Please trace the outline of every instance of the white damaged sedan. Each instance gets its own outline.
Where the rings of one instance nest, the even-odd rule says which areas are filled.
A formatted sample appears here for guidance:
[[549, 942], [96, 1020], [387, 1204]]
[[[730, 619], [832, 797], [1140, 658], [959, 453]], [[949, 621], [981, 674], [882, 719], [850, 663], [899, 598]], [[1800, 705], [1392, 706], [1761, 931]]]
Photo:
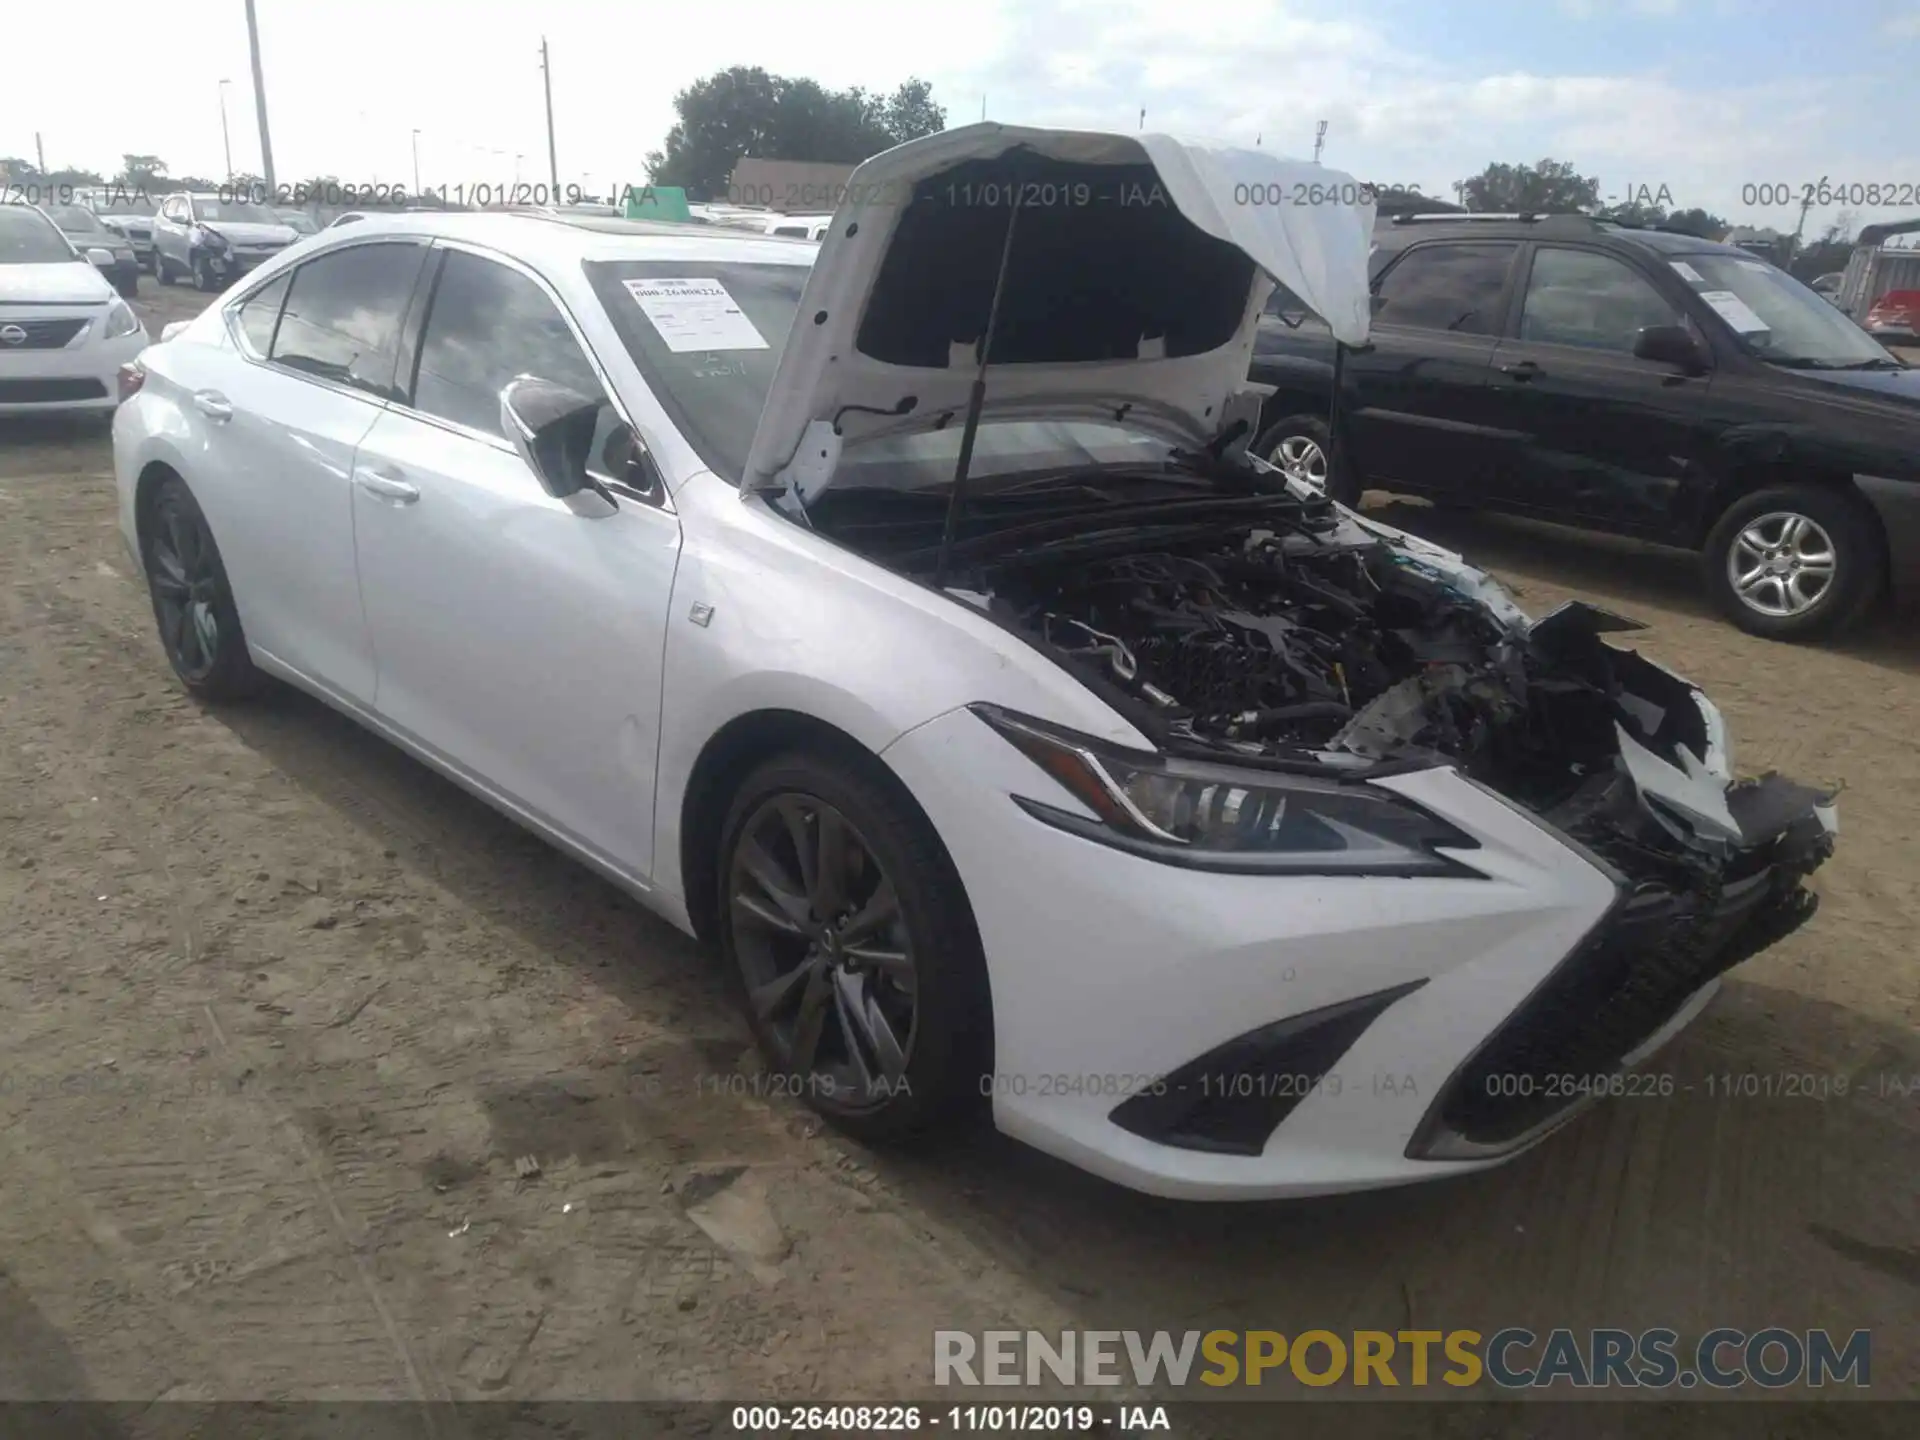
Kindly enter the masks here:
[[1276, 279], [1309, 302], [1349, 344], [1365, 340], [1371, 204], [1248, 204], [1295, 187], [1358, 199], [1346, 176], [1267, 155], [1140, 137], [976, 125], [915, 142], [867, 162], [822, 245], [589, 217], [373, 215], [270, 261], [178, 335], [147, 351], [114, 433], [122, 520], [173, 668], [195, 694], [226, 701], [272, 675], [320, 696], [587, 863], [716, 949], [770, 1067], [831, 1122], [874, 1142], [929, 1134], [984, 1106], [1003, 1131], [1131, 1187], [1195, 1199], [1300, 1194], [1417, 1181], [1495, 1162], [1540, 1139], [1700, 1010], [1724, 971], [1805, 922], [1836, 829], [1831, 797], [1776, 776], [1737, 781], [1718, 711], [1688, 684], [1606, 637], [1633, 624], [1579, 603], [1534, 622], [1460, 559], [1297, 489], [1245, 450], [1259, 407], [1243, 387], [1257, 319]]

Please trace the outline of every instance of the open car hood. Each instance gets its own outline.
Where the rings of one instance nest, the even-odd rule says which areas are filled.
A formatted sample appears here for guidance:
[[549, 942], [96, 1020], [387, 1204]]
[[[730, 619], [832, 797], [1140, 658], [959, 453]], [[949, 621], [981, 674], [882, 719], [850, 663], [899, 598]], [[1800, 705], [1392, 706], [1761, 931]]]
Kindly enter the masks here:
[[841, 446], [874, 435], [944, 427], [964, 420], [1004, 253], [1008, 271], [985, 385], [986, 411], [994, 415], [1116, 417], [1184, 444], [1202, 444], [1221, 428], [1230, 400], [1245, 384], [1258, 318], [1275, 280], [1288, 286], [1349, 345], [1365, 342], [1369, 315], [1367, 262], [1375, 206], [1363, 188], [1345, 173], [1251, 149], [1135, 135], [977, 124], [916, 140], [858, 167], [810, 274], [750, 450], [743, 488], [791, 490], [807, 501], [832, 484]]

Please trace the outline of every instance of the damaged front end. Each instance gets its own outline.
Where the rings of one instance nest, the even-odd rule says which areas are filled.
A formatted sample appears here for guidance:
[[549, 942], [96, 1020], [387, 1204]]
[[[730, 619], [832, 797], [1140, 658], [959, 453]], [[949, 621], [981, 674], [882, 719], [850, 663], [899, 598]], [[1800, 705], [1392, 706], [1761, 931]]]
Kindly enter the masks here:
[[[1607, 922], [1521, 1006], [1445, 1091], [1410, 1154], [1461, 1159], [1513, 1148], [1566, 1109], [1554, 1086], [1496, 1077], [1610, 1074], [1719, 974], [1804, 924], [1817, 900], [1802, 882], [1833, 852], [1834, 798], [1774, 774], [1735, 782], [1719, 711], [1689, 683], [1604, 637], [1642, 627], [1578, 601], [1532, 622], [1491, 579], [1438, 548], [1320, 501], [1279, 502], [1261, 522], [1096, 530], [974, 557], [947, 588], [1051, 654], [1123, 713], [1188, 780], [1189, 807], [1238, 806], [1234, 824], [1280, 825], [1280, 809], [1259, 810], [1240, 775], [1275, 772], [1327, 828], [1416, 854], [1462, 843], [1328, 804], [1318, 794], [1380, 795], [1367, 780], [1437, 766], [1453, 767], [1570, 840], [1614, 879], [1620, 900]], [[1121, 775], [1115, 793], [1145, 795], [1158, 778]], [[1310, 853], [1294, 872], [1344, 873]], [[1370, 864], [1366, 874], [1437, 873]]]

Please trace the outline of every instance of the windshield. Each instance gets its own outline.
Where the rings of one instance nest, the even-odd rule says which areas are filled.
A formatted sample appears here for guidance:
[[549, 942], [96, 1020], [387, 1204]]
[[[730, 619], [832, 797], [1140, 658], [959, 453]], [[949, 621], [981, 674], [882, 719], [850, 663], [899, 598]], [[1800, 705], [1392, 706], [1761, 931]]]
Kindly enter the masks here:
[[618, 335], [680, 431], [715, 473], [738, 485], [757, 424], [808, 274], [806, 265], [697, 261], [588, 261], [584, 268]]
[[1698, 253], [1673, 257], [1671, 267], [1732, 330], [1751, 353], [1772, 363], [1805, 368], [1861, 368], [1899, 363], [1847, 316], [1790, 275], [1766, 261], [1729, 255]]
[[251, 201], [196, 197], [192, 201], [193, 216], [199, 222], [223, 222], [268, 225], [277, 225], [281, 223], [276, 215], [265, 206]]
[[38, 264], [67, 262], [77, 258], [72, 246], [57, 227], [35, 210], [21, 205], [0, 206], [0, 264]]
[[[589, 261], [584, 269], [622, 341], [682, 434], [716, 474], [738, 485], [744, 472], [750, 446], [807, 278], [808, 267], [791, 264], [730, 264], [705, 261], [656, 262]], [[1159, 464], [1171, 447], [1137, 432], [1101, 422], [988, 419], [980, 427], [969, 472], [971, 481], [1052, 468], [1119, 463]], [[850, 444], [842, 458], [839, 483], [849, 487], [915, 490], [950, 483], [957, 462], [961, 431], [958, 424], [941, 431], [870, 439]]]
[[81, 234], [107, 236], [112, 235], [92, 212], [81, 206], [69, 205], [48, 208], [47, 214], [59, 228], [70, 234]]

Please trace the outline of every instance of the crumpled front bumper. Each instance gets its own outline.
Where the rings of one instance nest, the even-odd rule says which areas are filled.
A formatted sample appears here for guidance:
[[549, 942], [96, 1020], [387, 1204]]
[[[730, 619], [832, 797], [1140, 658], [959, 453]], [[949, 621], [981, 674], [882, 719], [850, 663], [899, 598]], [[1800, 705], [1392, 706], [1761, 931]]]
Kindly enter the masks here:
[[1562, 1122], [1614, 1073], [1720, 975], [1783, 939], [1811, 919], [1819, 900], [1802, 882], [1833, 853], [1838, 820], [1830, 797], [1774, 773], [1730, 788], [1726, 801], [1745, 842], [1723, 871], [1703, 871], [1693, 886], [1616, 874], [1620, 898], [1602, 921], [1460, 1068], [1439, 1094], [1407, 1148], [1410, 1158], [1463, 1160], [1497, 1157], [1524, 1147]]
[[[1462, 828], [1480, 848], [1458, 854], [1478, 874], [1458, 878], [1272, 877], [1210, 873], [1157, 864], [1037, 822], [1010, 798], [1020, 793], [1068, 808], [1077, 802], [973, 715], [961, 710], [909, 731], [882, 756], [921, 803], [959, 870], [984, 946], [994, 998], [995, 1071], [981, 1082], [1002, 1131], [1136, 1190], [1200, 1200], [1319, 1194], [1438, 1178], [1494, 1163], [1546, 1134], [1583, 1103], [1578, 1091], [1530, 1113], [1481, 1114], [1484, 1092], [1540, 1088], [1522, 1076], [1610, 1073], [1656, 1048], [1704, 1005], [1720, 972], [1806, 918], [1801, 879], [1831, 851], [1832, 831], [1813, 792], [1771, 780], [1729, 798], [1764, 819], [1762, 800], [1782, 811], [1777, 833], [1745, 850], [1714, 897], [1676, 890], [1667, 902], [1539, 817], [1444, 767], [1377, 781]], [[1184, 1084], [1188, 1104], [1126, 1106]]]

